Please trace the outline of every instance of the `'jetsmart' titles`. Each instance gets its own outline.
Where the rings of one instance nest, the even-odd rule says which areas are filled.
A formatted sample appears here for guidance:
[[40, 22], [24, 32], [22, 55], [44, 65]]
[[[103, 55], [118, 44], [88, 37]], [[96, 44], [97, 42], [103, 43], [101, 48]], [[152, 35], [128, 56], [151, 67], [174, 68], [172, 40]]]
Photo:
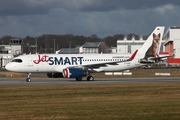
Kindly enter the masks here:
[[49, 65], [82, 65], [82, 63], [83, 57], [52, 57], [45, 55], [42, 56], [38, 55], [38, 59], [37, 60], [33, 60], [34, 63], [37, 64], [41, 63], [42, 62], [48, 62]]

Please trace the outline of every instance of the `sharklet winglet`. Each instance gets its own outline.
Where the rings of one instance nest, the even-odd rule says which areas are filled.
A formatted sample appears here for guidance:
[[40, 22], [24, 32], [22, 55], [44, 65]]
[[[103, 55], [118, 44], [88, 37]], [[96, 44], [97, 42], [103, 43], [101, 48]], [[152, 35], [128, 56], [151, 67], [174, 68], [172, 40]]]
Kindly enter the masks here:
[[138, 51], [137, 49], [132, 55], [130, 58], [130, 60], [133, 60], [135, 57]]

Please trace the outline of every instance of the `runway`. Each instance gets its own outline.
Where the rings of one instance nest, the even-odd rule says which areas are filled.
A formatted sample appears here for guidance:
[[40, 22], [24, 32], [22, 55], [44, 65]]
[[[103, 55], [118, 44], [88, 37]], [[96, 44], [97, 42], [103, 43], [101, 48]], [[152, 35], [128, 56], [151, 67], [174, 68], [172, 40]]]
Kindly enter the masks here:
[[74, 79], [56, 78], [33, 78], [32, 77], [31, 82], [26, 82], [24, 77], [22, 78], [6, 78], [4, 77], [0, 79], [0, 86], [5, 85], [53, 85], [60, 84], [58, 85], [73, 84], [120, 84], [141, 83], [147, 83], [164, 82], [180, 82], [180, 78], [178, 77], [158, 77], [140, 78], [97, 78], [93, 81], [87, 81], [85, 80], [81, 81], [77, 81]]

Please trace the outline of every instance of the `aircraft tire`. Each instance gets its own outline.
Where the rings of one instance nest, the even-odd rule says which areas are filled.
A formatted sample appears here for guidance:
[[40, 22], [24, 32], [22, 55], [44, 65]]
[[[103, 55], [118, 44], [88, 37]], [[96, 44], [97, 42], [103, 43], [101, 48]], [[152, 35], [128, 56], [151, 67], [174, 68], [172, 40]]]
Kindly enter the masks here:
[[31, 79], [30, 78], [26, 78], [26, 82], [31, 82]]
[[87, 79], [87, 81], [94, 81], [94, 77], [92, 76], [88, 76]]
[[76, 81], [82, 81], [82, 77], [78, 77], [77, 79], [76, 77]]

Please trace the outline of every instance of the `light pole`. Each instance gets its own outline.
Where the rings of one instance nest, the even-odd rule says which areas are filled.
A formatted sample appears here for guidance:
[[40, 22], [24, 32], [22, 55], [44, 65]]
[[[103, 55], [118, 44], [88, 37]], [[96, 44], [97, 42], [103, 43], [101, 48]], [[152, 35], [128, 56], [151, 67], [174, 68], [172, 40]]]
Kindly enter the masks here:
[[45, 53], [47, 53], [47, 45], [45, 43]]
[[58, 47], [58, 43], [57, 46], [57, 51], [59, 48]]
[[54, 43], [54, 54], [55, 52], [55, 43], [56, 39], [53, 39]]
[[69, 45], [69, 53], [70, 55], [71, 43], [73, 41], [68, 41]]
[[35, 48], [36, 46], [36, 55], [37, 53], [37, 39], [35, 39], [35, 43], [36, 41], [35, 46], [36, 44]]

